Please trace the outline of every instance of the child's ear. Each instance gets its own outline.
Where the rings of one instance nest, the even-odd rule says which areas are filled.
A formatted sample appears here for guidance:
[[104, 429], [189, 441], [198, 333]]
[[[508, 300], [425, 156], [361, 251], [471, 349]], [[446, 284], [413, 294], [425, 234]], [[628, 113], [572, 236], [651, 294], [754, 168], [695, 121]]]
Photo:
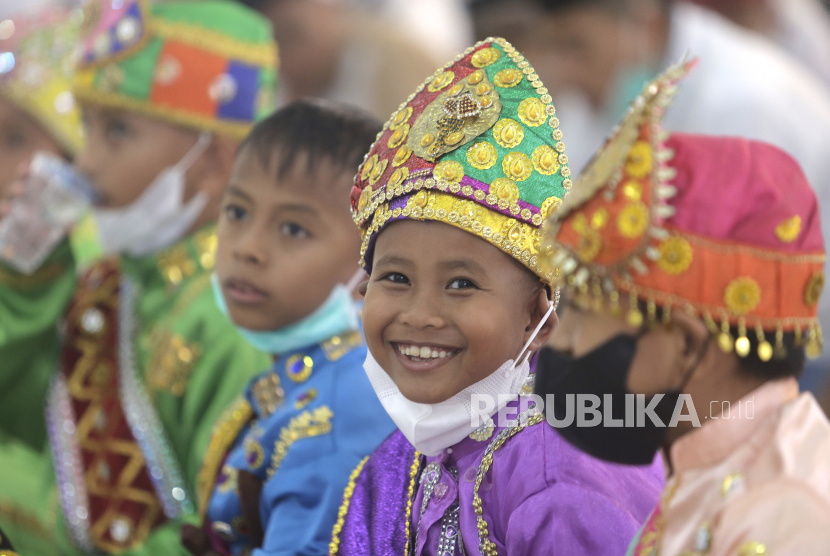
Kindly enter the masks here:
[[[547, 313], [551, 306], [545, 289], [541, 288], [532, 302], [532, 317], [525, 333], [525, 343]], [[551, 311], [550, 315], [540, 329], [536, 336], [527, 349], [534, 352], [542, 348], [547, 342], [555, 327], [558, 322], [558, 317], [555, 311]]]
[[224, 190], [230, 178], [237, 151], [238, 143], [234, 140], [221, 135], [213, 135], [210, 144], [200, 159], [204, 166], [199, 175], [201, 179], [197, 189], [206, 193], [212, 197], [220, 195]]

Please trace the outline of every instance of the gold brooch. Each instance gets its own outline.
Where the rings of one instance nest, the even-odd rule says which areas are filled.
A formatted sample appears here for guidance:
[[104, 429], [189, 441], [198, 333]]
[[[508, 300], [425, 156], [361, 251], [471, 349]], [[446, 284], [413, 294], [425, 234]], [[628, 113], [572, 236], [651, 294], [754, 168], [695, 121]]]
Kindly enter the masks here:
[[486, 141], [481, 141], [473, 144], [467, 151], [467, 160], [475, 169], [484, 170], [491, 168], [495, 163], [497, 159], [497, 152], [495, 147]]
[[553, 175], [559, 170], [560, 166], [558, 159], [558, 153], [548, 145], [542, 145], [533, 150], [532, 156], [533, 168], [538, 172], [544, 175]]
[[760, 302], [761, 296], [761, 291], [760, 287], [755, 280], [749, 277], [740, 277], [731, 281], [726, 288], [724, 296], [724, 301], [727, 308], [734, 313], [741, 315], [745, 315], [755, 309]]
[[684, 238], [677, 236], [668, 237], [659, 247], [660, 255], [658, 262], [659, 267], [666, 273], [676, 275], [686, 271], [689, 267], [693, 259], [693, 251], [689, 242]]

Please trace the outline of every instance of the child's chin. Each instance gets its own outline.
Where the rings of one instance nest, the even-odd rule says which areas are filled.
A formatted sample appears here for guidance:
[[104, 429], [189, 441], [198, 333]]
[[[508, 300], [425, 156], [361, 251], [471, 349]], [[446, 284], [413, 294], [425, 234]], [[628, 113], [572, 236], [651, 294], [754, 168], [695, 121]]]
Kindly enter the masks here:
[[437, 404], [446, 401], [451, 398], [454, 394], [445, 392], [435, 388], [426, 389], [415, 385], [398, 385], [402, 395], [411, 402], [423, 404]]

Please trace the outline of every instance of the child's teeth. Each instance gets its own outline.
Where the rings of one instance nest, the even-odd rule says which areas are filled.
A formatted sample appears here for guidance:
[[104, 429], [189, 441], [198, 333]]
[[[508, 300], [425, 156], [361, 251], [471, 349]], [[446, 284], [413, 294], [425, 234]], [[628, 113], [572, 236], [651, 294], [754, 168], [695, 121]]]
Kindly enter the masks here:
[[440, 351], [437, 357], [444, 358], [448, 355], [447, 354], [445, 351]]
[[426, 347], [421, 347], [420, 350], [419, 356], [422, 358], [429, 358], [431, 353], [431, 352], [430, 348]]
[[438, 351], [433, 349], [431, 352], [431, 357], [434, 358], [438, 358]]

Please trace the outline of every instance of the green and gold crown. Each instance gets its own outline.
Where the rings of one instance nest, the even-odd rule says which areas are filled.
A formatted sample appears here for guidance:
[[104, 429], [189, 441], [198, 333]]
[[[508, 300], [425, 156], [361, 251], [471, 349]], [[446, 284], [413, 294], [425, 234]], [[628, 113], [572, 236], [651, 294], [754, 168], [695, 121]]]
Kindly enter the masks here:
[[240, 139], [246, 135], [255, 121], [272, 109], [277, 59], [270, 23], [257, 13], [229, 0], [206, 0], [198, 2], [150, 2], [146, 0], [126, 0], [122, 2], [92, 2], [86, 10], [83, 49], [74, 85], [75, 94], [82, 101], [144, 113], [190, 127], [222, 133]]
[[402, 219], [442, 221], [479, 236], [517, 259], [548, 284], [553, 280], [553, 271], [539, 266], [541, 226], [547, 214], [558, 207], [572, 183], [561, 132], [551, 97], [528, 61], [507, 40], [492, 37], [473, 46], [428, 78], [388, 121], [361, 165], [351, 195], [353, 216], [362, 233], [361, 264], [370, 272], [375, 237], [387, 224]]

